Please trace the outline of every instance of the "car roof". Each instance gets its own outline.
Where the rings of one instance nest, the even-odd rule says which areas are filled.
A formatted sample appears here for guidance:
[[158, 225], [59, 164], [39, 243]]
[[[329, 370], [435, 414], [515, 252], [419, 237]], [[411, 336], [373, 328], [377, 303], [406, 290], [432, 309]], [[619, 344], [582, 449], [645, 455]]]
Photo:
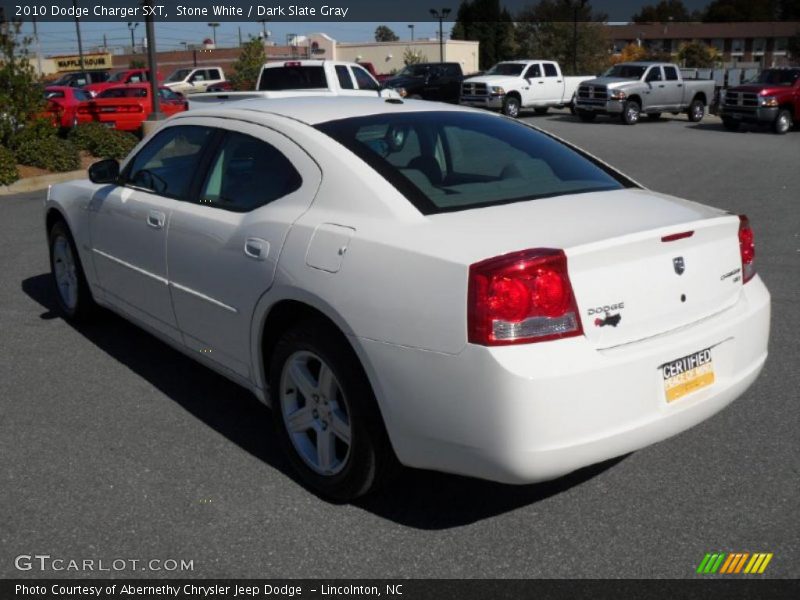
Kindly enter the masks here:
[[260, 113], [281, 115], [311, 125], [337, 120], [381, 114], [389, 114], [423, 112], [474, 112], [489, 113], [455, 105], [417, 100], [400, 100], [383, 98], [376, 95], [374, 98], [366, 97], [301, 97], [279, 98], [260, 98], [236, 101], [203, 109], [193, 109], [182, 114], [186, 117], [199, 116], [226, 116], [230, 110], [240, 110]]

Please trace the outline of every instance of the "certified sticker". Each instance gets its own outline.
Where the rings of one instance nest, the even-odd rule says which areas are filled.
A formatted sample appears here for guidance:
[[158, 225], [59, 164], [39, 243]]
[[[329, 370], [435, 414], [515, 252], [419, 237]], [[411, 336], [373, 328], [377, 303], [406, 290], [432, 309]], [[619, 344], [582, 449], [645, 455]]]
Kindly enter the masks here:
[[663, 377], [666, 400], [670, 403], [698, 390], [713, 384], [715, 379], [711, 349], [709, 348], [669, 362], [664, 364], [659, 367]]

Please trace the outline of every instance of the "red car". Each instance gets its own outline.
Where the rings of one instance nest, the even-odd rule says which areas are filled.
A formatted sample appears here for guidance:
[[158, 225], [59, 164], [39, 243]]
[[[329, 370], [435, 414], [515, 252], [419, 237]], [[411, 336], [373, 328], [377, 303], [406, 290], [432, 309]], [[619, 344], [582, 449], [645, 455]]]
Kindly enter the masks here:
[[[79, 108], [79, 112], [89, 115], [91, 119], [105, 124], [110, 127], [126, 131], [138, 131], [151, 112], [150, 84], [133, 84], [114, 87], [105, 90], [85, 105]], [[187, 102], [182, 96], [162, 86], [159, 90], [160, 109], [167, 117], [187, 109]]]
[[80, 106], [86, 106], [91, 99], [88, 93], [79, 88], [64, 86], [47, 86], [45, 90], [45, 99], [47, 103], [46, 111], [42, 116], [46, 118], [52, 118], [55, 126], [63, 128], [73, 128], [79, 124], [91, 121], [93, 117], [79, 111]]
[[[82, 88], [93, 97], [95, 97], [105, 90], [114, 87], [125, 84], [132, 84], [145, 83], [149, 81], [149, 69], [143, 68], [130, 69], [114, 73], [107, 81], [87, 84]], [[158, 81], [164, 80], [161, 72], [157, 72]]]
[[721, 105], [720, 114], [725, 128], [733, 131], [738, 130], [741, 122], [769, 124], [776, 134], [785, 134], [796, 124], [800, 123], [800, 67], [763, 69], [756, 78], [742, 85], [725, 90]]

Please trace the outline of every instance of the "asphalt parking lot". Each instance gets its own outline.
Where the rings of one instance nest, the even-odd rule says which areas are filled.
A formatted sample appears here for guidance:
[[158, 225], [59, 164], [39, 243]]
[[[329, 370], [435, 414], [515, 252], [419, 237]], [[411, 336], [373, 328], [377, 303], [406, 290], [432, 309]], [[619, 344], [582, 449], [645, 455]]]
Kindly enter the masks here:
[[756, 233], [758, 270], [773, 295], [771, 354], [758, 383], [728, 409], [686, 433], [628, 456], [543, 485], [510, 487], [428, 472], [406, 471], [388, 491], [346, 507], [324, 503], [295, 482], [268, 430], [269, 411], [247, 393], [112, 314], [89, 326], [74, 328], [56, 316], [41, 215], [41, 192], [0, 199], [0, 473], [0, 577], [82, 576], [74, 572], [17, 571], [13, 558], [23, 554], [45, 554], [66, 559], [193, 560], [192, 572], [121, 571], [119, 576], [264, 577], [610, 577], [691, 577], [706, 551], [773, 552], [766, 577], [800, 577], [799, 481], [800, 471], [800, 310], [800, 130], [781, 137], [762, 131], [730, 133], [714, 117], [693, 125], [683, 116], [627, 127], [605, 118], [583, 124], [563, 110], [525, 119], [591, 151], [650, 188], [749, 215]]

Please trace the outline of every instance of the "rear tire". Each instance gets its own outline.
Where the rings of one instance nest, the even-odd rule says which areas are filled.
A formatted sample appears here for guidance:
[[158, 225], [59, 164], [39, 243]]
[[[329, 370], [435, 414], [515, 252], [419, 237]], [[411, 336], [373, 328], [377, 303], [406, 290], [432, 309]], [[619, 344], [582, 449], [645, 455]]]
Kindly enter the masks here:
[[705, 114], [705, 106], [701, 100], [694, 100], [690, 105], [687, 111], [687, 116], [690, 122], [700, 122], [704, 118]]
[[596, 118], [596, 113], [588, 111], [576, 110], [577, 114], [580, 120], [584, 122], [593, 122]]
[[781, 109], [773, 123], [773, 130], [776, 134], [783, 135], [793, 128], [793, 119], [790, 111], [786, 109]]
[[336, 502], [347, 502], [372, 491], [386, 480], [398, 464], [391, 448], [371, 386], [357, 358], [344, 337], [329, 324], [321, 320], [308, 320], [285, 332], [276, 345], [269, 366], [269, 379], [274, 427], [279, 441], [302, 483], [323, 497]]
[[534, 109], [536, 115], [544, 115], [548, 113], [549, 107], [538, 107]]
[[722, 117], [722, 122], [725, 129], [729, 131], [738, 131], [740, 124], [739, 122], [729, 117]]
[[68, 227], [64, 221], [60, 220], [53, 224], [48, 233], [49, 251], [51, 274], [54, 286], [57, 305], [60, 312], [67, 320], [78, 322], [89, 320], [93, 316], [97, 309], [87, 282], [74, 241]]
[[629, 100], [625, 102], [621, 116], [622, 122], [627, 125], [635, 125], [639, 121], [641, 109], [640, 105], [635, 101]]
[[507, 96], [504, 100], [503, 106], [502, 110], [504, 115], [514, 118], [518, 118], [520, 111], [520, 100], [513, 96]]

